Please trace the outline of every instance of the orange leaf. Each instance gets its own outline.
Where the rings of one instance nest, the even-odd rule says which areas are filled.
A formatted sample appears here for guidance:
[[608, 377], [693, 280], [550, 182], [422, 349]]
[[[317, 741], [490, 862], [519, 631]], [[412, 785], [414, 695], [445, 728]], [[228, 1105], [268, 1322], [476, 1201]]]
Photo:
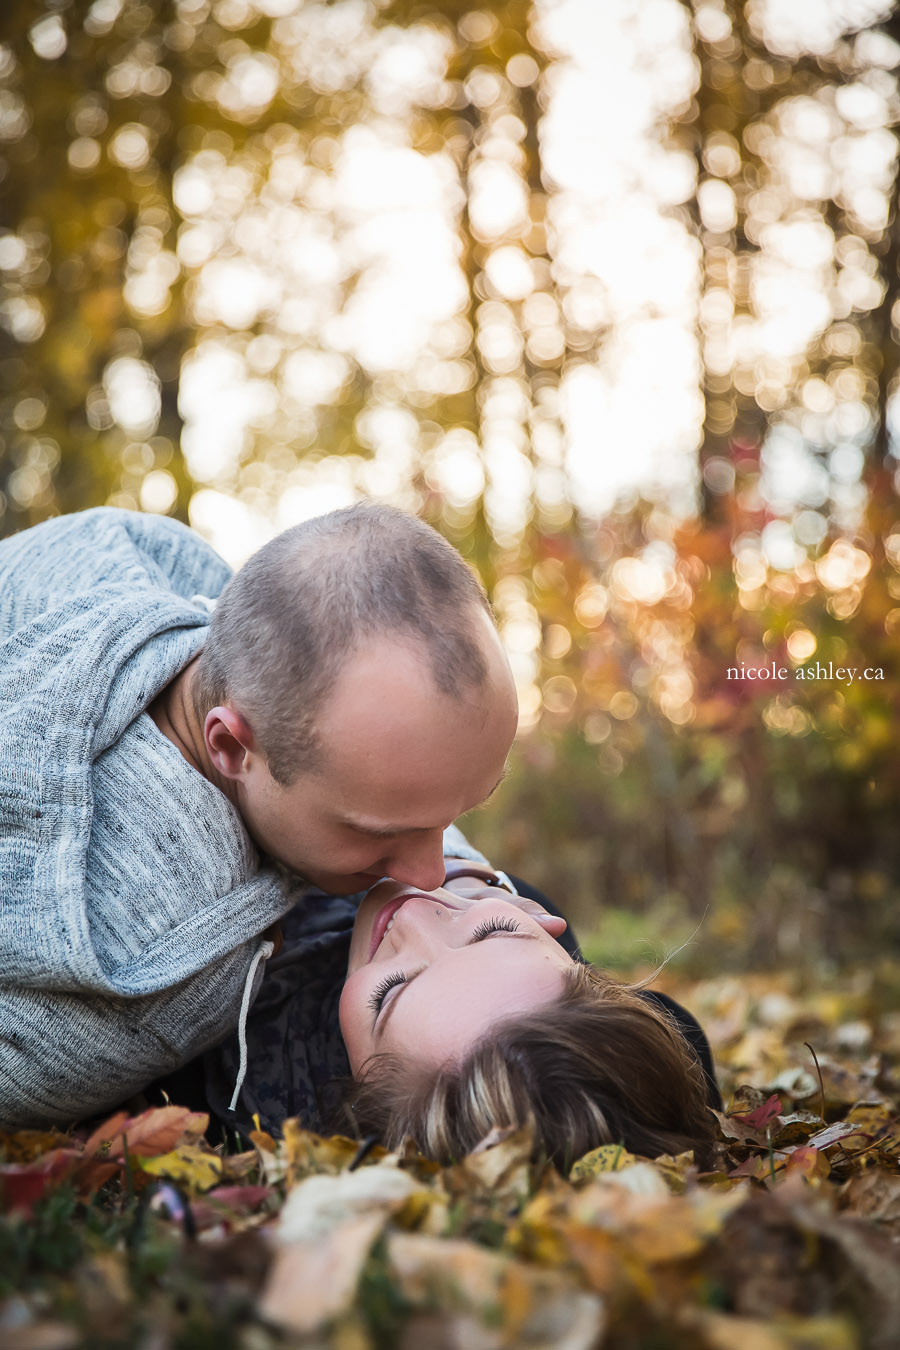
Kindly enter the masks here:
[[786, 1167], [787, 1175], [797, 1174], [811, 1181], [817, 1178], [826, 1178], [830, 1173], [830, 1165], [824, 1155], [817, 1149], [808, 1145], [796, 1147], [789, 1155]]
[[170, 1152], [188, 1137], [196, 1137], [204, 1132], [208, 1124], [208, 1116], [203, 1113], [196, 1113], [182, 1107], [167, 1106], [159, 1108], [152, 1108], [130, 1119], [123, 1113], [117, 1113], [95, 1131], [85, 1144], [85, 1154], [103, 1152], [107, 1158], [120, 1160], [124, 1158], [126, 1147], [129, 1153], [136, 1156], [151, 1157]]

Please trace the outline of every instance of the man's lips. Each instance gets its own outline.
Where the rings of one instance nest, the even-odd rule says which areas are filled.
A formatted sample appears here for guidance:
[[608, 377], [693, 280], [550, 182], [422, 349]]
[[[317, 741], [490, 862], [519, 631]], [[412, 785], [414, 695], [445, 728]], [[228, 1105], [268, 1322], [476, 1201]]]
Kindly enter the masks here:
[[[429, 893], [411, 889], [388, 901], [380, 908], [373, 923], [368, 961], [371, 961], [384, 938], [390, 921], [407, 900], [412, 898], [433, 899]], [[458, 910], [464, 906], [446, 901], [442, 898], [440, 902], [444, 908]]]

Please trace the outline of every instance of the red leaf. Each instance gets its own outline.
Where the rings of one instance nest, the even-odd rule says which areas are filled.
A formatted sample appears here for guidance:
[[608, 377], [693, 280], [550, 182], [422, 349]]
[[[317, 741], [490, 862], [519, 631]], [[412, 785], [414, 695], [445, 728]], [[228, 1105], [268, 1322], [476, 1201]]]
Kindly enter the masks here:
[[750, 1112], [742, 1114], [737, 1114], [734, 1118], [740, 1120], [755, 1131], [761, 1131], [780, 1115], [782, 1108], [782, 1104], [779, 1097], [773, 1094], [763, 1105]]
[[35, 1203], [42, 1198], [46, 1191], [57, 1185], [75, 1170], [81, 1160], [81, 1154], [75, 1150], [65, 1150], [57, 1149], [30, 1163], [11, 1163], [0, 1166], [0, 1182], [5, 1208], [29, 1212]]

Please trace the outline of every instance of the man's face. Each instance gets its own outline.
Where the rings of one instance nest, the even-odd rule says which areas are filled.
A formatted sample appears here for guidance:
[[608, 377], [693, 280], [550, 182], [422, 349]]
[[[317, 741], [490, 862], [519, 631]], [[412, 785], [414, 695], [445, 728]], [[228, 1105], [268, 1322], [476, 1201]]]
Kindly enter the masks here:
[[326, 891], [343, 894], [365, 889], [384, 876], [424, 889], [435, 888], [444, 878], [442, 830], [456, 818], [485, 800], [499, 783], [517, 724], [516, 694], [500, 641], [486, 614], [476, 611], [472, 623], [479, 626], [489, 673], [484, 684], [455, 698], [436, 689], [425, 650], [407, 640], [376, 639], [349, 657], [316, 722], [320, 754], [318, 766], [285, 788], [274, 782], [262, 755], [253, 755], [237, 786], [237, 805], [257, 846]]

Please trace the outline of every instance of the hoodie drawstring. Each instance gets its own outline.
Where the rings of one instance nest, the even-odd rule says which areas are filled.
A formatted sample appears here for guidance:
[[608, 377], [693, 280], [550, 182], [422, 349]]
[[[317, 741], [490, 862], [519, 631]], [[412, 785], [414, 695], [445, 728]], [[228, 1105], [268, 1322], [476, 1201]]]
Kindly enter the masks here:
[[274, 951], [274, 942], [267, 940], [261, 943], [252, 960], [245, 981], [238, 1025], [238, 1032], [240, 1056], [238, 1073], [232, 1098], [228, 1110], [234, 1112], [247, 1071], [246, 1022], [252, 994], [255, 975], [260, 961], [270, 958]]

